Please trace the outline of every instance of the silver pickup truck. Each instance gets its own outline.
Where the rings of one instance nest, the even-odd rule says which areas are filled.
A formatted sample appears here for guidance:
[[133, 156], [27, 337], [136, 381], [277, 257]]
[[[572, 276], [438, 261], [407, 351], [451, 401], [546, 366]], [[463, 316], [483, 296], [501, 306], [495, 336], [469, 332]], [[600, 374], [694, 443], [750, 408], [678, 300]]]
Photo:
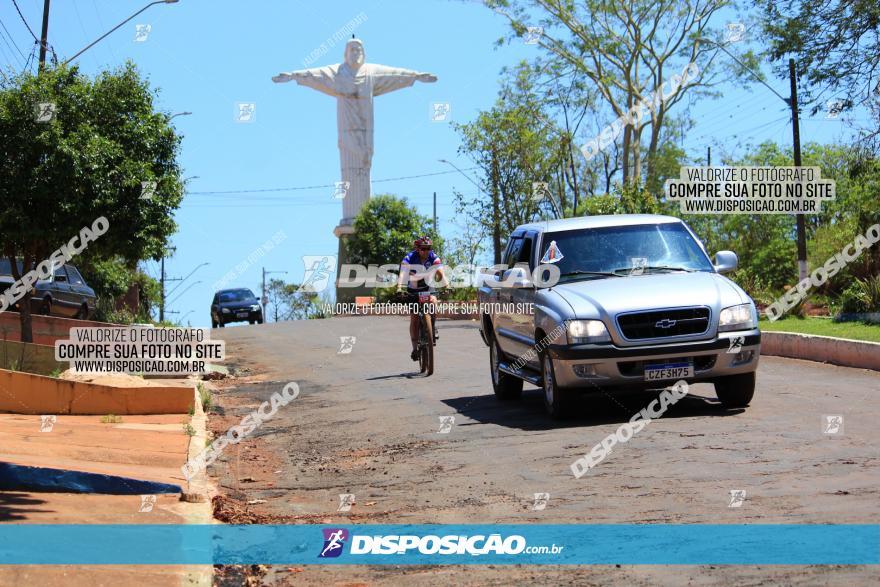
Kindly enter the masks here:
[[491, 379], [496, 396], [502, 400], [518, 398], [526, 381], [543, 389], [546, 409], [554, 418], [566, 417], [572, 394], [579, 391], [613, 392], [614, 388], [660, 388], [680, 379], [690, 382], [713, 382], [720, 402], [727, 408], [745, 408], [753, 398], [760, 346], [756, 305], [740, 287], [722, 275], [737, 268], [737, 256], [728, 250], [716, 253], [714, 266], [701, 242], [681, 219], [658, 215], [606, 215], [540, 222], [519, 226], [512, 234], [501, 262], [505, 268], [487, 275], [477, 293], [482, 310], [479, 332], [490, 349]]

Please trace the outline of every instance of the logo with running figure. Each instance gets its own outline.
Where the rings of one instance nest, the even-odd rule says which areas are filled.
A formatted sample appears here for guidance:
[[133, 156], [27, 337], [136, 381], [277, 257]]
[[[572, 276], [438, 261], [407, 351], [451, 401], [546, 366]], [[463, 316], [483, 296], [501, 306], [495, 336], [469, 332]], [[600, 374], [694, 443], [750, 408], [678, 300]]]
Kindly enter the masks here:
[[332, 558], [339, 557], [343, 550], [344, 545], [349, 537], [349, 533], [347, 529], [339, 528], [326, 528], [322, 530], [324, 538], [323, 547], [321, 552], [318, 558]]
[[303, 260], [305, 271], [300, 288], [304, 291], [311, 292], [323, 292], [328, 286], [336, 270], [336, 257], [328, 255], [303, 255]]

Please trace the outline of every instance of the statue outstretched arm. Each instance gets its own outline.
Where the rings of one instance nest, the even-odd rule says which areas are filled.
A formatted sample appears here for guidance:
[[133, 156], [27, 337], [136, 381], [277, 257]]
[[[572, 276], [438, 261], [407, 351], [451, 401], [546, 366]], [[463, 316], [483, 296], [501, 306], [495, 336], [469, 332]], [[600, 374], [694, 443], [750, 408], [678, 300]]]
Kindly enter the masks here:
[[373, 77], [373, 95], [376, 96], [400, 89], [412, 86], [417, 81], [428, 83], [432, 83], [437, 81], [437, 77], [433, 74], [375, 64], [372, 64], [371, 74]]
[[336, 86], [336, 76], [334, 71], [329, 67], [322, 67], [288, 72], [283, 72], [273, 77], [272, 81], [276, 83], [284, 83], [292, 81], [296, 81], [299, 85], [307, 86], [332, 96], [337, 97], [339, 96]]

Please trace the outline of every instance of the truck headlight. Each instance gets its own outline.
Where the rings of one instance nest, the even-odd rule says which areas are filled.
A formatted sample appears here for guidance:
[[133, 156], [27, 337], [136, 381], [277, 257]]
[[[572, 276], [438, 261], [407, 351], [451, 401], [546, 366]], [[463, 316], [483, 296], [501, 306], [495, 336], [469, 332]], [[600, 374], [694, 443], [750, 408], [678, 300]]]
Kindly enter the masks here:
[[752, 303], [747, 303], [725, 308], [720, 312], [719, 319], [719, 331], [750, 330], [757, 327], [757, 313], [755, 307]]
[[222, 308], [221, 311], [223, 313], [230, 313], [230, 310], [227, 308]]
[[567, 327], [568, 339], [570, 344], [577, 344], [607, 342], [611, 340], [607, 329], [601, 320], [573, 320], [567, 322]]
[[252, 311], [256, 311], [260, 310], [260, 305], [256, 304], [254, 304], [250, 306], [250, 308]]

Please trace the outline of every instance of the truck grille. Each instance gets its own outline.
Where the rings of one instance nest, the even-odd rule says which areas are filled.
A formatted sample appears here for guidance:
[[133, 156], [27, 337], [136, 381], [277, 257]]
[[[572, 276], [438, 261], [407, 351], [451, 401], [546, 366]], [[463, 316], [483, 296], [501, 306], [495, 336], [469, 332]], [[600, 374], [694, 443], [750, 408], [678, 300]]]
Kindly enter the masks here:
[[648, 339], [701, 334], [708, 330], [710, 311], [705, 307], [688, 308], [652, 311], [619, 315], [616, 320], [624, 337], [630, 340]]

